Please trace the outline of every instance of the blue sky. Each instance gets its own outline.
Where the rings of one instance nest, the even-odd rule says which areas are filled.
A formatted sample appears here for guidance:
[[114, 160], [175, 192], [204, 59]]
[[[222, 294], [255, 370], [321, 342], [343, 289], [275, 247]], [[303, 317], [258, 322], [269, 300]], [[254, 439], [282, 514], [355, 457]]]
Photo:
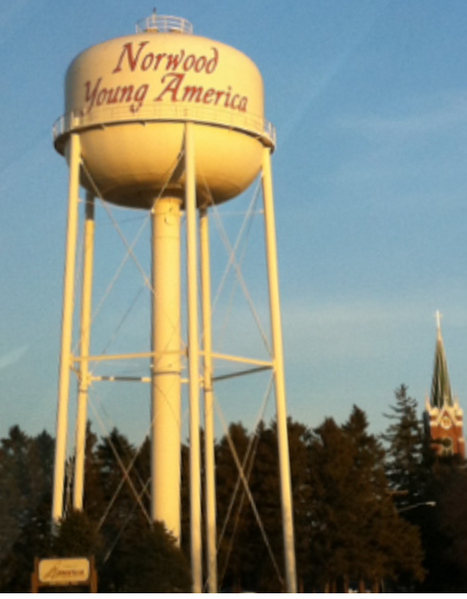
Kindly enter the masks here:
[[[266, 116], [276, 126], [278, 145], [273, 161], [288, 410], [294, 418], [316, 427], [328, 415], [342, 423], [355, 403], [367, 412], [373, 432], [380, 432], [386, 425], [383, 417], [398, 385], [405, 382], [422, 407], [430, 386], [435, 342], [435, 311], [439, 309], [452, 386], [462, 405], [467, 405], [467, 201], [467, 87], [464, 79], [467, 65], [467, 5], [464, 0], [306, 0], [174, 1], [157, 3], [158, 13], [184, 17], [194, 25], [194, 33], [221, 41], [243, 51], [258, 65], [264, 79]], [[0, 6], [1, 79], [0, 110], [0, 188], [2, 211], [0, 222], [0, 436], [15, 422], [32, 435], [45, 428], [54, 434], [66, 213], [67, 173], [65, 162], [52, 148], [51, 125], [63, 112], [63, 76], [74, 56], [92, 44], [133, 32], [135, 21], [151, 13], [153, 5], [139, 0], [83, 0], [64, 3], [56, 0], [18, 0]], [[94, 403], [101, 406], [100, 416], [128, 431], [135, 440], [146, 431], [148, 411], [147, 389], [96, 390]], [[124, 252], [102, 208], [97, 216], [95, 303], [99, 301]], [[129, 266], [125, 282], [120, 282], [121, 304], [114, 297], [97, 319], [92, 341], [95, 349], [103, 349], [141, 282]], [[225, 419], [242, 420], [251, 427], [266, 384], [259, 377], [248, 389], [235, 387], [226, 393]], [[254, 224], [244, 262], [260, 318], [266, 323], [265, 300], [258, 277], [262, 239], [259, 224]], [[113, 348], [142, 348], [147, 331], [146, 301], [142, 296]], [[251, 352], [258, 338], [239, 298], [231, 325]], [[227, 228], [232, 241], [251, 194], [225, 206]], [[117, 212], [116, 217], [134, 235], [144, 220], [144, 214]], [[144, 242], [138, 253], [146, 263]], [[213, 266], [214, 274], [223, 272], [221, 264]]]

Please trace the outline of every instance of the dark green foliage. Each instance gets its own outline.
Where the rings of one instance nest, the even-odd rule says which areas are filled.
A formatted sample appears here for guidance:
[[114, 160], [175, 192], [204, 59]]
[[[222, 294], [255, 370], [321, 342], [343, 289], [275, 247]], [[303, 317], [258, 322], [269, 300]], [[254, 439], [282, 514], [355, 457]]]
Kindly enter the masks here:
[[390, 406], [391, 413], [385, 416], [391, 421], [382, 439], [388, 444], [386, 463], [386, 472], [390, 487], [394, 494], [394, 500], [398, 508], [406, 507], [426, 500], [426, 487], [431, 476], [431, 469], [433, 458], [429, 446], [429, 441], [424, 432], [423, 424], [417, 413], [417, 401], [409, 396], [405, 385], [401, 385], [395, 392], [396, 405]]
[[178, 547], [175, 538], [167, 532], [163, 523], [155, 522], [151, 528], [144, 526], [130, 526], [125, 530], [121, 541], [112, 558], [112, 569], [114, 573], [115, 591], [129, 593], [146, 593], [189, 592], [191, 588], [191, 579], [189, 567], [184, 555]]
[[139, 450], [135, 449], [121, 433], [114, 429], [108, 437], [99, 443], [90, 459], [94, 474], [92, 483], [97, 489], [94, 493], [87, 479], [85, 494], [86, 505], [94, 497], [99, 497], [99, 505], [94, 504], [94, 508], [99, 514], [99, 530], [104, 543], [98, 559], [99, 569], [99, 590], [103, 592], [161, 592], [186, 591], [190, 589], [190, 571], [184, 556], [177, 546], [174, 538], [168, 534], [162, 524], [156, 522], [151, 528], [148, 521], [149, 503], [149, 465], [150, 461], [149, 440], [145, 439]]
[[101, 483], [101, 463], [98, 457], [98, 437], [92, 432], [89, 421], [86, 428], [85, 457], [85, 466], [84, 470], [85, 474], [84, 497], [85, 511], [89, 518], [98, 522], [102, 516], [102, 506], [105, 500], [104, 496], [105, 492], [104, 486]]
[[29, 590], [29, 579], [35, 552], [40, 551], [45, 554], [49, 551], [50, 535], [50, 495], [52, 484], [54, 441], [45, 431], [34, 438], [28, 437], [17, 425], [10, 429], [8, 437], [0, 440], [0, 590], [13, 592]]
[[[17, 426], [11, 429], [8, 438], [1, 440], [0, 453], [0, 472], [2, 476], [0, 494], [0, 527], [3, 555], [0, 555], [0, 592], [27, 592], [30, 587], [30, 578], [35, 557], [43, 558], [48, 557], [95, 556], [99, 575], [99, 591], [117, 590], [121, 574], [120, 566], [115, 567], [115, 559], [133, 551], [126, 543], [137, 542], [141, 553], [140, 539], [147, 539], [152, 548], [155, 542], [152, 536], [147, 537], [149, 526], [147, 519], [142, 515], [135, 498], [142, 494], [141, 503], [148, 509], [147, 485], [149, 477], [149, 447], [147, 439], [138, 452], [117, 429], [99, 443], [88, 425], [86, 452], [86, 474], [84, 496], [84, 514], [70, 509], [52, 537], [51, 532], [51, 497], [54, 442], [45, 432], [35, 438], [28, 438]], [[179, 580], [178, 588], [185, 589], [189, 573], [178, 549], [173, 547], [173, 538], [167, 540], [168, 549], [158, 555], [164, 566], [162, 570], [153, 564], [153, 570], [159, 571], [157, 586], [145, 590], [174, 587], [174, 577], [167, 565], [172, 556], [175, 561], [176, 576]], [[134, 467], [121, 486], [122, 473], [132, 462]], [[150, 558], [156, 555], [152, 550], [144, 565], [149, 570]], [[141, 587], [127, 579], [125, 588], [129, 590], [131, 586]], [[159, 529], [155, 537], [160, 546], [162, 534]]]
[[45, 558], [52, 556], [51, 517], [51, 496], [45, 496], [43, 501], [37, 506], [29, 521], [22, 526], [15, 541], [0, 563], [0, 592], [7, 593], [28, 592], [30, 588], [30, 576], [33, 569], [34, 558], [38, 556]]
[[355, 407], [345, 426], [339, 427], [332, 419], [328, 419], [314, 433], [310, 449], [311, 500], [311, 526], [310, 543], [311, 575], [315, 588], [323, 589], [337, 580], [357, 580], [364, 579], [372, 583], [387, 577], [395, 578], [406, 570], [417, 578], [421, 578], [421, 549], [417, 531], [400, 518], [393, 505], [384, 472], [384, 451], [375, 437], [367, 432], [366, 415]]
[[417, 590], [427, 592], [461, 593], [467, 591], [467, 471], [461, 458], [451, 458], [440, 459], [433, 469], [433, 475], [427, 491], [432, 499], [436, 501], [435, 508], [425, 507], [412, 511], [410, 515], [417, 523], [421, 530], [423, 543], [426, 555], [424, 565], [427, 571], [427, 576], [424, 582]]
[[[394, 501], [404, 519], [417, 527], [420, 532], [424, 554], [423, 567], [425, 571], [425, 580], [414, 587], [413, 582], [403, 578], [394, 590], [413, 589], [424, 592], [465, 592], [467, 588], [467, 562], [465, 558], [467, 547], [467, 474], [464, 461], [458, 457], [436, 458], [429, 446], [429, 440], [418, 417], [416, 400], [408, 396], [406, 385], [401, 385], [396, 391], [396, 405], [391, 407], [391, 423], [383, 437], [388, 443], [387, 473], [394, 495]], [[434, 508], [425, 502], [437, 502]]]
[[[224, 436], [216, 446], [217, 514], [219, 545], [218, 573], [219, 587], [239, 591], [243, 590], [280, 591], [284, 588], [284, 556], [276, 426], [274, 422], [268, 427], [262, 421], [252, 435], [239, 423], [230, 425], [228, 435]], [[288, 426], [294, 499], [294, 516], [296, 520], [296, 538], [298, 547], [308, 546], [307, 525], [308, 456], [306, 443], [309, 434], [305, 426], [289, 420]], [[237, 461], [231, 453], [234, 446], [238, 461], [243, 466], [244, 478], [248, 481], [251, 497], [247, 492], [239, 471]], [[302, 574], [306, 574], [307, 556], [302, 552], [299, 559]]]
[[59, 524], [55, 535], [52, 542], [52, 552], [55, 557], [78, 557], [95, 556], [100, 553], [102, 542], [95, 523], [83, 512], [73, 511], [72, 509]]
[[[242, 584], [247, 584], [245, 579], [248, 575], [251, 567], [254, 549], [248, 543], [252, 525], [257, 536], [257, 528], [254, 523], [250, 505], [226, 436], [224, 436], [216, 448], [216, 470], [217, 516], [219, 540], [219, 557], [218, 561], [219, 579], [222, 586], [238, 589], [242, 588]], [[243, 467], [247, 481], [251, 479], [252, 451], [247, 455], [250, 438], [246, 430], [241, 424], [230, 424], [229, 434], [239, 460]], [[257, 438], [255, 442], [252, 447], [256, 446]]]
[[[396, 403], [386, 435], [387, 453], [376, 437], [369, 433], [366, 415], [356, 407], [342, 427], [329, 418], [313, 431], [289, 418], [288, 427], [294, 515], [296, 558], [299, 588], [306, 590], [342, 589], [350, 582], [369, 588], [398, 581], [398, 588], [414, 589], [414, 581], [423, 579], [421, 542], [415, 524], [420, 528], [426, 557], [424, 565], [429, 572], [421, 590], [465, 590], [465, 506], [467, 502], [467, 484], [463, 464], [453, 461], [430, 462], [415, 403], [403, 385], [396, 391]], [[31, 439], [15, 426], [0, 444], [0, 546], [3, 553], [0, 563], [0, 592], [27, 592], [34, 557], [95, 555], [101, 592], [163, 592], [176, 589], [190, 590], [190, 576], [187, 561], [190, 551], [188, 471], [189, 449], [182, 446], [182, 553], [160, 523], [151, 528], [149, 518], [150, 446], [147, 438], [138, 450], [116, 429], [106, 439], [98, 439], [89, 426], [87, 431], [84, 503], [84, 514], [69, 510], [53, 539], [50, 534], [50, 490], [52, 486], [53, 440], [45, 433]], [[229, 426], [230, 440], [224, 435], [216, 445], [216, 460], [219, 588], [276, 592], [284, 589], [284, 555], [276, 424], [267, 425], [261, 422], [252, 435], [239, 423]], [[397, 508], [428, 500], [437, 500], [437, 508], [423, 507], [398, 514]], [[230, 447], [234, 446], [252, 496], [246, 490]]]
[[278, 471], [278, 460], [277, 433], [274, 425], [267, 427], [261, 423], [257, 431], [257, 442], [256, 451], [251, 469], [250, 482], [251, 491], [262, 527], [263, 532], [248, 502], [248, 512], [251, 522], [248, 529], [248, 539], [250, 554], [248, 577], [243, 584], [243, 588], [268, 592], [280, 592], [284, 587], [284, 569], [280, 489]]

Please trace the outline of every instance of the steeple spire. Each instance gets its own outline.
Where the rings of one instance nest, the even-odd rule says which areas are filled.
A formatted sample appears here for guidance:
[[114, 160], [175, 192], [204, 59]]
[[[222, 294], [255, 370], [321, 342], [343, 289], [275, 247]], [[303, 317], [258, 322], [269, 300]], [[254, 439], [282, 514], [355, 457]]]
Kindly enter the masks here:
[[437, 338], [441, 338], [441, 318], [442, 316], [438, 309], [435, 314], [436, 321], [437, 325]]
[[432, 383], [431, 392], [431, 404], [433, 407], [442, 408], [445, 406], [453, 407], [453, 404], [450, 383], [444, 349], [441, 333], [440, 321], [441, 315], [438, 310], [436, 313], [437, 331], [437, 335]]

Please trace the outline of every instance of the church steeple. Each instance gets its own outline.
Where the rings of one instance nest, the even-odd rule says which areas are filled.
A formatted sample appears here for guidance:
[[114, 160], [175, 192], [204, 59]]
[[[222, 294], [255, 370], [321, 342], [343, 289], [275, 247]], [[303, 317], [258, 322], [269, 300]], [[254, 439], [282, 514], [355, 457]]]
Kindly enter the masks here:
[[430, 399], [426, 398], [425, 421], [433, 448], [439, 456], [459, 455], [464, 459], [465, 451], [465, 445], [463, 437], [463, 413], [459, 406], [457, 399], [453, 402], [441, 331], [439, 310], [436, 314], [437, 330], [434, 364]]
[[441, 316], [438, 310], [436, 313], [437, 329], [437, 338], [436, 343], [434, 365], [430, 398], [432, 406], [440, 409], [446, 406], [452, 407], [453, 405], [451, 389], [447, 366], [441, 333], [440, 318]]

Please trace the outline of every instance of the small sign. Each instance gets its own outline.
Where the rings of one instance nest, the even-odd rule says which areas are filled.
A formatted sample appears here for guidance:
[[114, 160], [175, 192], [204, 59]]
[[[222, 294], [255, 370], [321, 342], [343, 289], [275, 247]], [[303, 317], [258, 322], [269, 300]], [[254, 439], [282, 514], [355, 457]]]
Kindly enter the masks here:
[[39, 583], [54, 586], [79, 584], [88, 582], [90, 578], [90, 561], [86, 558], [69, 558], [65, 559], [44, 559], [39, 561], [38, 570], [38, 575]]

